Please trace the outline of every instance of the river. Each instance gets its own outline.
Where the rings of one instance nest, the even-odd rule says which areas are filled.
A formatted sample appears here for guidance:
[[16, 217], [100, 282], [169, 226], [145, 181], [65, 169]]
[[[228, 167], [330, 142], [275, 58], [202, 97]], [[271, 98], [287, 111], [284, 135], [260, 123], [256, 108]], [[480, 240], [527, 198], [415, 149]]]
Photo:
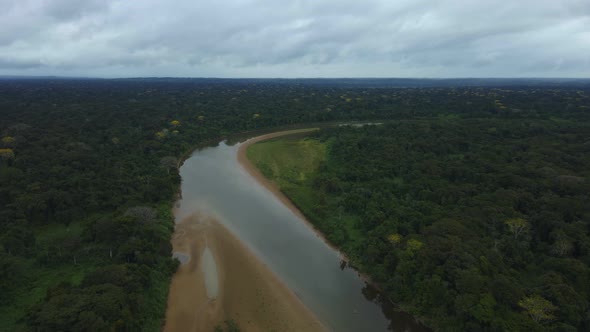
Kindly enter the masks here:
[[355, 270], [346, 267], [339, 252], [327, 245], [323, 239], [272, 193], [254, 179], [238, 162], [237, 153], [240, 143], [229, 145], [224, 141], [215, 146], [196, 151], [185, 161], [180, 170], [182, 198], [177, 204], [176, 219], [180, 221], [196, 213], [214, 218], [227, 228], [301, 300], [330, 331], [429, 331], [407, 314], [396, 311], [389, 305], [380, 304], [380, 298], [373, 288], [365, 283]]

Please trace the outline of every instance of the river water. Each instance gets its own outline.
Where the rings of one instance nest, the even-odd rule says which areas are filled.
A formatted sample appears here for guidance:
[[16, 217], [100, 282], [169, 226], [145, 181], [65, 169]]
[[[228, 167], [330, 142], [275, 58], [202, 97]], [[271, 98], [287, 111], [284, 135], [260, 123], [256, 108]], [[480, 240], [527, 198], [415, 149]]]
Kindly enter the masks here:
[[180, 221], [196, 212], [214, 217], [228, 228], [299, 297], [304, 304], [332, 331], [429, 331], [405, 313], [396, 311], [389, 305], [381, 305], [378, 294], [360, 278], [356, 271], [344, 266], [341, 255], [322, 240], [316, 233], [269, 191], [248, 174], [237, 161], [238, 144], [231, 146], [223, 143], [197, 151], [180, 168], [182, 197], [177, 206], [176, 217]]

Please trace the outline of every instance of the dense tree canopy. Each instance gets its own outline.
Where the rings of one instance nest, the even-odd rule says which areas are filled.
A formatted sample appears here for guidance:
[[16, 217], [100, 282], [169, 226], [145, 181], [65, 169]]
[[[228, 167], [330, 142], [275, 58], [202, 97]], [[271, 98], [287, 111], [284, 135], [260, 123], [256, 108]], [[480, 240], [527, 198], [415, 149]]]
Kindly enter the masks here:
[[307, 185], [313, 187], [314, 197], [299, 204], [330, 240], [342, 247], [355, 264], [375, 278], [393, 300], [443, 330], [590, 330], [590, 199], [590, 124], [569, 121], [494, 119], [418, 120], [401, 121], [381, 126], [322, 129], [316, 138], [328, 144], [326, 161]]
[[450, 316], [440, 324], [472, 324], [497, 327], [514, 321], [513, 312], [528, 318], [521, 324], [562, 324], [579, 328], [588, 322], [588, 250], [587, 171], [589, 90], [583, 87], [453, 88], [363, 88], [297, 84], [278, 84], [268, 81], [134, 80], [1, 80], [0, 93], [0, 321], [9, 330], [84, 330], [91, 326], [96, 330], [160, 330], [169, 280], [177, 263], [171, 259], [169, 239], [173, 228], [170, 207], [179, 188], [178, 163], [196, 147], [229, 134], [271, 127], [331, 121], [370, 120], [401, 120], [395, 125], [383, 127], [377, 134], [346, 129], [326, 132], [322, 139], [334, 139], [331, 160], [342, 162], [341, 169], [326, 165], [318, 179], [329, 204], [317, 211], [318, 217], [327, 214], [334, 196], [346, 214], [359, 216], [356, 226], [369, 236], [347, 244], [347, 233], [333, 225], [325, 228], [332, 240], [346, 247], [381, 280], [393, 273], [387, 288], [394, 300], [412, 305], [421, 315], [436, 318]]

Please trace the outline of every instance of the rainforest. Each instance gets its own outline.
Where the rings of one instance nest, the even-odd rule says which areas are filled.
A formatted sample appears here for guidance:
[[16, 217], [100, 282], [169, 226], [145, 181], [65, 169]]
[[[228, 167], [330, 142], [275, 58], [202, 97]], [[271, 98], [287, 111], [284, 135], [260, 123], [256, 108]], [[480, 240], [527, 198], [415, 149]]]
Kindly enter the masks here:
[[[180, 185], [190, 181], [180, 172], [196, 150], [242, 140], [235, 138], [300, 128], [319, 128], [302, 134], [262, 140], [247, 146], [246, 157], [307, 219], [315, 231], [346, 258], [342, 261], [377, 290], [382, 311], [401, 310], [431, 329], [443, 331], [571, 331], [590, 330], [590, 87], [587, 83], [499, 82], [428, 82], [409, 87], [407, 82], [334, 80], [78, 79], [0, 79], [0, 331], [159, 331], [165, 328], [172, 278], [184, 265], [174, 252], [175, 209], [179, 199], [188, 200]], [[217, 330], [248, 330], [242, 319], [231, 314], [218, 322]], [[277, 282], [278, 295], [294, 292], [290, 282]], [[270, 271], [288, 280], [286, 269], [279, 273], [268, 263]], [[238, 236], [241, 229], [225, 225]], [[251, 244], [257, 254], [265, 249]], [[302, 294], [303, 305], [313, 308]], [[394, 318], [388, 329], [396, 330]]]

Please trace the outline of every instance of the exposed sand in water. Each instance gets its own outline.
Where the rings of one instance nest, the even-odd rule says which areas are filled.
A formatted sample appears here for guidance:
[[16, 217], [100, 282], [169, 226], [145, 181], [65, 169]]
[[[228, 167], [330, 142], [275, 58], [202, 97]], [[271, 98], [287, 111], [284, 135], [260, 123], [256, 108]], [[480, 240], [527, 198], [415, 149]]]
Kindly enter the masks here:
[[[171, 282], [164, 331], [202, 331], [211, 332], [217, 324], [221, 324], [227, 319], [233, 319], [239, 326], [242, 331], [325, 331], [325, 328], [308, 308], [304, 306], [294, 293], [284, 285], [272, 271], [266, 266], [224, 226], [212, 219], [194, 215], [177, 224], [172, 241], [174, 251], [190, 255], [190, 260], [179, 267]], [[216, 262], [219, 285], [218, 298], [208, 299], [200, 260], [206, 245], [210, 250]]]

